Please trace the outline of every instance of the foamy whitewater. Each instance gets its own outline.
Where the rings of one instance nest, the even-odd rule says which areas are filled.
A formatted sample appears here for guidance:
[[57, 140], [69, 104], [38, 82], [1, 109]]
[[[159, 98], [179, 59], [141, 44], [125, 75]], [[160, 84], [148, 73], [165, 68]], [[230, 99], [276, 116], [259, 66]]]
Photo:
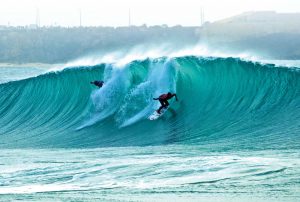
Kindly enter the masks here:
[[[7, 72], [1, 77], [0, 92], [0, 201], [7, 201], [157, 201], [298, 201], [300, 196], [300, 71], [298, 67], [291, 65], [264, 63], [229, 57], [211, 57], [190, 55], [165, 57], [154, 54], [147, 58], [125, 58], [118, 62], [99, 60], [83, 60], [48, 69], [35, 66], [26, 68], [27, 75], [20, 78], [15, 68], [1, 67], [0, 73]], [[170, 109], [158, 120], [152, 122], [146, 118], [159, 107], [159, 103], [151, 99], [169, 91], [177, 93], [179, 101], [172, 101]], [[105, 85], [100, 89], [90, 84], [94, 80], [104, 80]]]

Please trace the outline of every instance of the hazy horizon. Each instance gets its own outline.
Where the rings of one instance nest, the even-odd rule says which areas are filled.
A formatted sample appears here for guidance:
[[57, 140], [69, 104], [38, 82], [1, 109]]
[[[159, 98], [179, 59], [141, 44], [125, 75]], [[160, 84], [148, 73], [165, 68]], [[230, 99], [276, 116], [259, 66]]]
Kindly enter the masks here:
[[19, 26], [24, 26], [37, 23], [37, 15], [40, 26], [62, 26], [71, 27], [80, 25], [80, 12], [81, 14], [81, 26], [113, 26], [111, 27], [134, 25], [138, 26], [143, 24], [150, 25], [164, 25], [173, 26], [177, 25], [188, 26], [199, 26], [201, 23], [201, 10], [204, 10], [204, 21], [209, 21], [211, 22], [226, 18], [246, 12], [253, 11], [275, 11], [281, 13], [291, 13], [300, 12], [300, 3], [295, 0], [278, 1], [266, 0], [261, 1], [255, 0], [246, 0], [242, 1], [233, 0], [229, 0], [221, 2], [216, 0], [205, 0], [201, 1], [191, 0], [160, 1], [156, 0], [146, 0], [142, 1], [132, 0], [125, 1], [117, 0], [79, 0], [71, 1], [47, 0], [25, 0], [21, 1], [15, 0], [0, 0], [1, 4], [0, 11], [0, 25]]

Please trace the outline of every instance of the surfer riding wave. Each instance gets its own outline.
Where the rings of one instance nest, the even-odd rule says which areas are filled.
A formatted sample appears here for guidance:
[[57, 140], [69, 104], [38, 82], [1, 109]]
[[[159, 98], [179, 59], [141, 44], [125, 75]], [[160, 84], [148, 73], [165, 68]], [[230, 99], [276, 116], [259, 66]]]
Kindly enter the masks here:
[[95, 85], [96, 86], [100, 88], [103, 86], [104, 82], [105, 81], [99, 81], [98, 80], [94, 81], [90, 82], [90, 83]]
[[158, 100], [161, 104], [160, 108], [157, 111], [158, 114], [160, 114], [162, 109], [165, 108], [166, 108], [170, 105], [169, 104], [168, 100], [175, 96], [177, 102], [178, 100], [177, 95], [175, 93], [173, 94], [170, 92], [166, 93], [168, 94], [163, 94], [161, 95], [157, 98], [153, 98], [153, 100]]

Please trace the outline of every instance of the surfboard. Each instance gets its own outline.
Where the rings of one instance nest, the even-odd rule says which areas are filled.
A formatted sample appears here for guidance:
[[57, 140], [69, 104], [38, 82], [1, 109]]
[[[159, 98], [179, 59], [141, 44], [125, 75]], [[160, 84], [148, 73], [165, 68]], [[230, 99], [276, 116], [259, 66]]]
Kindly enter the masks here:
[[155, 120], [162, 116], [168, 109], [169, 107], [165, 108], [164, 108], [160, 111], [161, 113], [160, 114], [156, 112], [158, 111], [156, 110], [147, 118], [150, 120]]

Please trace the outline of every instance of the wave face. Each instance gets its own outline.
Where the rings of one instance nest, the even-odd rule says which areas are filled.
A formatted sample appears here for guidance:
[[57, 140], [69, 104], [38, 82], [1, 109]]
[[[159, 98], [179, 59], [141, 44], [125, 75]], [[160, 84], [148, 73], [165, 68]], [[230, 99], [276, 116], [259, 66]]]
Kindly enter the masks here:
[[[90, 67], [69, 68], [59, 72], [54, 72], [23, 80], [10, 82], [0, 85], [0, 148], [22, 148], [26, 147], [39, 148], [59, 147], [66, 148], [157, 145], [172, 144], [204, 145], [202, 147], [229, 149], [261, 149], [284, 148], [295, 149], [299, 148], [300, 132], [300, 74], [298, 69], [279, 67], [244, 61], [234, 58], [206, 58], [187, 56], [188, 57], [147, 59], [142, 61], [134, 61], [122, 67], [117, 67], [112, 64], [102, 64]], [[155, 121], [146, 120], [148, 116], [159, 107], [159, 103], [152, 98], [169, 91], [178, 93], [179, 102], [172, 101], [170, 110], [161, 118]], [[105, 84], [102, 89], [97, 89], [88, 82], [99, 79], [104, 80]]]

